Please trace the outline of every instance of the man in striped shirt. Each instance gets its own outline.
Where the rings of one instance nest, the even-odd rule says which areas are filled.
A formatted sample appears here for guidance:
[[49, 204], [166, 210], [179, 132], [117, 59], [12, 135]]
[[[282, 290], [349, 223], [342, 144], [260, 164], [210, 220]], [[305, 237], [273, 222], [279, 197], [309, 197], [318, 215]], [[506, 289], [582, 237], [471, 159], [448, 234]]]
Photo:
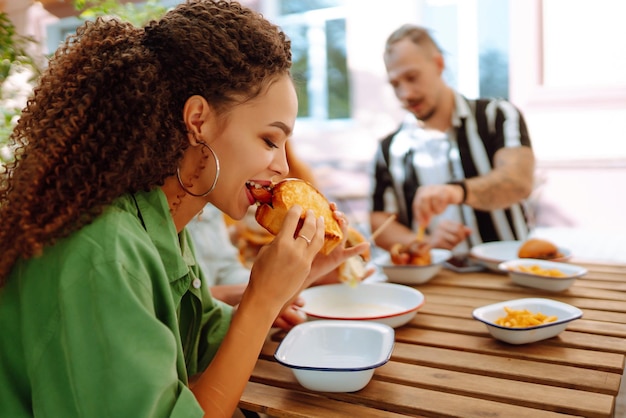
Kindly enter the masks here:
[[533, 189], [534, 157], [528, 132], [522, 115], [509, 101], [494, 99], [467, 100], [443, 81], [444, 59], [440, 49], [425, 29], [412, 25], [404, 25], [391, 34], [387, 41], [384, 58], [389, 81], [402, 105], [410, 113], [397, 131], [382, 140], [377, 151], [372, 199], [371, 227], [373, 231], [394, 213], [398, 219], [383, 230], [376, 240], [377, 245], [388, 250], [395, 243], [407, 244], [415, 239], [418, 226], [426, 227], [428, 241], [433, 247], [451, 249], [456, 253], [466, 253], [474, 245], [490, 241], [525, 240], [528, 229], [523, 203]]

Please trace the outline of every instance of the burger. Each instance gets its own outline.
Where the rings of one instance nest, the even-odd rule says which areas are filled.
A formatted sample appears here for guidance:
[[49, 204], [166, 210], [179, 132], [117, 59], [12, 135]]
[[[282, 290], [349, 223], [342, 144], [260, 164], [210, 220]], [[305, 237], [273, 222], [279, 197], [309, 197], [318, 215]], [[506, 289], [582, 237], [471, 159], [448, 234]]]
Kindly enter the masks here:
[[300, 221], [296, 230], [295, 236], [297, 236], [303, 223], [307, 210], [312, 210], [316, 217], [323, 217], [325, 225], [324, 242], [321, 252], [328, 255], [343, 239], [343, 233], [339, 224], [335, 218], [329, 202], [324, 195], [312, 185], [304, 180], [293, 178], [288, 178], [275, 183], [260, 184], [253, 182], [248, 182], [247, 186], [258, 205], [255, 214], [256, 221], [271, 234], [277, 235], [282, 227], [285, 217], [290, 208], [297, 204], [303, 208], [300, 217]]
[[518, 251], [518, 258], [528, 258], [548, 260], [563, 257], [557, 246], [550, 242], [542, 239], [533, 238], [523, 242]]

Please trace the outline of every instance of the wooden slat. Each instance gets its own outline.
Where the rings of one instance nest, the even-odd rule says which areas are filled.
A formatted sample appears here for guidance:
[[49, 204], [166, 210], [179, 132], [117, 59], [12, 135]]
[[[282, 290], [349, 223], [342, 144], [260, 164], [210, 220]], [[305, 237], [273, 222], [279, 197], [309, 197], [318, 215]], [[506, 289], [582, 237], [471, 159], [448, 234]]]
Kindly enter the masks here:
[[600, 274], [626, 275], [626, 264], [620, 263], [591, 263], [584, 261], [580, 261], [574, 260], [570, 263], [583, 266], [589, 271], [588, 275], [592, 275], [594, 276]]
[[[584, 278], [578, 279], [575, 283], [575, 287], [586, 287], [600, 289], [609, 289], [622, 292], [626, 291], [626, 283], [623, 283], [624, 277], [618, 277], [614, 277], [615, 281], [603, 280], [596, 278], [595, 279], [589, 278]], [[622, 281], [618, 281], [619, 278]]]
[[413, 365], [402, 364], [391, 362], [377, 370], [376, 375], [389, 381], [429, 389], [511, 404], [534, 408], [544, 408], [560, 412], [588, 416], [609, 416], [613, 407], [613, 397], [609, 395], [546, 385], [465, 373]]
[[[446, 317], [453, 317], [465, 319], [472, 318], [472, 313], [474, 306], [470, 306], [450, 305], [445, 297], [440, 295], [429, 295], [429, 301], [419, 311], [420, 314], [428, 314]], [[599, 321], [618, 324], [608, 335], [614, 334], [623, 335], [623, 330], [626, 330], [626, 313], [606, 311], [607, 310], [583, 309], [583, 320], [574, 322], [572, 325], [576, 325], [580, 323], [586, 323], [586, 321]], [[591, 323], [589, 326], [593, 326]]]
[[[319, 403], [325, 405], [322, 409], [326, 408], [325, 402], [329, 400], [348, 402], [353, 402], [370, 408], [374, 411], [379, 410], [385, 410], [401, 414], [434, 417], [452, 417], [461, 415], [468, 418], [477, 417], [555, 417], [560, 407], [556, 405], [544, 405], [539, 409], [484, 399], [470, 397], [444, 391], [438, 391], [392, 383], [374, 379], [361, 391], [354, 393], [327, 393], [317, 394], [325, 398]], [[290, 395], [299, 397], [301, 393], [308, 393], [305, 389], [300, 388], [292, 375], [285, 375], [280, 369], [284, 367], [274, 362], [268, 362], [260, 360], [255, 369], [254, 376], [255, 382], [270, 385], [281, 388], [290, 388]], [[604, 401], [600, 406], [594, 410], [584, 407], [584, 416], [595, 417], [608, 417], [611, 413], [605, 413]], [[310, 417], [318, 416], [323, 417], [327, 415], [316, 413]], [[603, 399], [605, 395], [595, 394]], [[249, 410], [254, 405], [247, 405]]]
[[557, 293], [522, 287], [501, 278], [491, 278], [487, 279], [476, 277], [463, 279], [462, 286], [455, 286], [460, 284], [458, 278], [451, 278], [447, 279], [442, 277], [435, 279], [427, 284], [416, 288], [425, 294], [427, 299], [429, 294], [449, 294], [453, 296], [460, 296], [465, 295], [471, 298], [490, 298], [493, 302], [513, 299], [533, 297], [541, 297], [559, 300], [565, 300], [575, 298], [580, 298], [613, 301], [626, 301], [626, 293], [618, 291], [580, 287], [573, 286], [565, 291]]
[[[583, 318], [574, 322], [568, 326], [569, 330], [576, 331], [607, 336], [613, 336], [622, 338], [626, 338], [626, 324], [621, 324], [594, 320], [594, 321]], [[626, 351], [626, 343], [624, 347]]]
[[407, 417], [405, 415], [383, 410], [377, 410], [370, 407], [352, 403], [348, 403], [326, 398], [315, 394], [284, 389], [249, 381], [243, 394], [238, 407], [257, 412], [267, 414], [273, 417], [310, 418], [318, 417], [323, 418], [367, 417], [376, 418], [392, 418]]
[[[581, 319], [573, 322], [566, 328], [568, 332], [546, 341], [551, 344], [566, 345], [586, 349], [598, 349], [602, 351], [611, 351], [626, 354], [626, 324], [619, 324], [596, 321], [589, 321]], [[410, 322], [409, 326], [415, 328], [454, 332], [460, 334], [467, 334], [481, 336], [489, 336], [488, 331], [485, 325], [479, 321], [463, 318], [453, 318], [424, 314], [420, 314]], [[587, 335], [572, 339], [564, 339], [563, 336], [572, 332], [577, 332], [598, 335], [592, 339]]]
[[[590, 350], [594, 350], [598, 352], [612, 352], [620, 354], [625, 354], [624, 349], [625, 342], [623, 338], [615, 337], [593, 335], [582, 333], [565, 331], [555, 338], [561, 343], [569, 346], [585, 348]], [[546, 344], [553, 342], [551, 340], [546, 342]]]
[[612, 322], [622, 324], [626, 324], [626, 313], [616, 312], [611, 312], [603, 310], [585, 309], [584, 311], [583, 318], [589, 320], [595, 320], [599, 321]]
[[586, 368], [601, 370], [613, 373], [623, 373], [624, 356], [620, 354], [600, 352], [556, 346], [530, 344], [515, 346], [498, 341], [490, 337], [480, 337], [461, 335], [450, 333], [410, 328], [396, 329], [396, 341], [419, 345], [426, 345], [453, 349], [458, 348], [467, 351], [524, 359], [538, 360], [555, 364], [571, 365]]
[[[451, 307], [455, 306], [460, 309], [466, 309], [468, 313], [465, 317], [469, 318], [473, 309], [489, 304], [518, 298], [508, 297], [504, 294], [489, 292], [481, 292], [473, 293], [469, 291], [464, 295], [462, 290], [442, 288], [441, 287], [435, 288], [430, 287], [426, 289], [422, 288], [418, 289], [425, 295], [425, 304], [423, 309], [433, 304], [437, 304]], [[594, 310], [600, 312], [605, 312], [622, 314], [626, 312], [626, 303], [620, 301], [602, 300], [573, 297], [568, 297], [553, 295], [549, 297], [542, 295], [526, 295], [525, 297], [545, 297], [573, 305], [583, 310], [583, 318], [585, 310]]]
[[531, 382], [608, 394], [615, 396], [618, 392], [621, 378], [621, 374], [595, 370], [587, 370], [583, 373], [576, 367], [508, 357], [493, 356], [484, 354], [401, 343], [396, 343], [392, 356], [393, 363], [408, 363], [440, 368], [446, 370], [462, 371], [477, 374], [506, 378], [513, 380]]

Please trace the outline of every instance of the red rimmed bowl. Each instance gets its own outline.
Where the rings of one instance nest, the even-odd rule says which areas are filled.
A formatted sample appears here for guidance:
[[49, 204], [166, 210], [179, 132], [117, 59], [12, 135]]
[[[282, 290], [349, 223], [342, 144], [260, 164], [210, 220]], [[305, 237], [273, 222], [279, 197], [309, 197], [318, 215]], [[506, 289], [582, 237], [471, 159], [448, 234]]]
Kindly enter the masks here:
[[423, 305], [425, 300], [424, 295], [419, 291], [408, 286], [397, 284], [375, 282], [377, 283], [362, 283], [353, 288], [345, 284], [335, 284], [316, 286], [311, 287], [301, 292], [301, 297], [306, 301], [302, 309], [310, 320], [324, 319], [329, 320], [359, 320], [379, 322], [395, 328], [404, 325], [412, 319]]

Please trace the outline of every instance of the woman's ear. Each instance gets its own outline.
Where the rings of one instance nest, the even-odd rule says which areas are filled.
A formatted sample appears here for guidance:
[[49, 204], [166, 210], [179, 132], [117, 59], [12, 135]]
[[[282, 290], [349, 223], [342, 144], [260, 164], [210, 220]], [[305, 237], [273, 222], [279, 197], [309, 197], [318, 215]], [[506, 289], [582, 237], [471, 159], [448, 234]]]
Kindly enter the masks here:
[[199, 138], [202, 138], [202, 126], [207, 121], [210, 116], [210, 108], [207, 101], [201, 95], [194, 95], [187, 99], [183, 111], [183, 116], [185, 124], [190, 135], [190, 143], [193, 145], [197, 145], [199, 141]]

